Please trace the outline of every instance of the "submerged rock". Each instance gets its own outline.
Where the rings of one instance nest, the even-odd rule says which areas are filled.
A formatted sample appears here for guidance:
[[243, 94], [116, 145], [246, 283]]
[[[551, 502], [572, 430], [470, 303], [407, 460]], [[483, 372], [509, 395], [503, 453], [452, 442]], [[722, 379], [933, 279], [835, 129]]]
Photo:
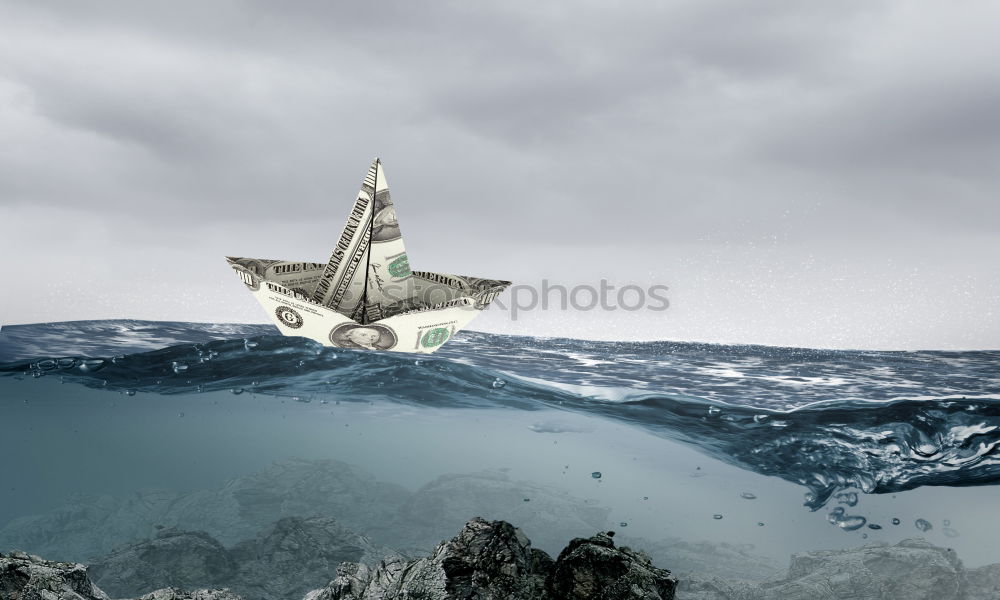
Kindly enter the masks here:
[[[982, 600], [999, 597], [982, 591], [987, 587], [992, 573], [986, 568], [966, 572], [953, 550], [936, 546], [921, 539], [908, 539], [893, 545], [878, 543], [847, 550], [816, 551], [793, 555], [788, 573], [784, 579], [767, 583], [754, 583], [713, 578], [685, 578], [679, 587], [677, 600], [844, 600]], [[973, 573], [975, 573], [975, 585], [969, 586]]]
[[337, 576], [337, 565], [345, 561], [374, 562], [393, 551], [372, 544], [367, 538], [345, 528], [334, 519], [326, 517], [301, 518], [289, 517], [272, 524], [255, 536], [228, 549], [207, 533], [164, 529], [153, 539], [139, 542], [117, 550], [94, 565], [91, 570], [94, 579], [100, 587], [116, 597], [135, 596], [156, 588], [184, 588], [225, 587], [254, 600], [298, 600], [308, 591]]
[[473, 598], [480, 600], [672, 600], [677, 581], [668, 571], [654, 567], [646, 556], [625, 548], [616, 548], [608, 534], [572, 540], [555, 562], [543, 551], [531, 547], [530, 541], [510, 523], [475, 518], [467, 523], [456, 537], [439, 545], [429, 557], [408, 561], [395, 557], [382, 562], [374, 570], [359, 564], [342, 564], [338, 576], [326, 587], [309, 593], [305, 600], [362, 600], [418, 598], [429, 600], [455, 600]]
[[766, 598], [780, 598], [784, 600], [812, 600], [849, 598], [868, 599], [897, 598], [909, 600], [938, 600], [946, 598], [958, 600], [967, 597], [966, 580], [962, 564], [954, 552], [934, 545], [921, 539], [908, 539], [895, 545], [874, 544], [847, 551], [819, 551], [793, 555], [787, 580], [768, 585]]
[[651, 560], [645, 553], [625, 547], [616, 548], [610, 534], [599, 534], [588, 539], [576, 538], [561, 552], [555, 563], [548, 581], [548, 590], [552, 598], [581, 599], [599, 598], [618, 599], [673, 599], [678, 580], [669, 571], [653, 566]]
[[205, 589], [190, 591], [186, 591], [174, 588], [165, 588], [143, 595], [135, 600], [245, 600], [240, 596], [234, 594], [227, 589]]
[[[23, 552], [15, 551], [8, 554], [0, 554], [0, 599], [7, 600], [109, 600], [109, 596], [91, 581], [87, 567], [81, 564], [50, 561]], [[144, 595], [136, 600], [244, 600], [226, 589], [202, 589], [189, 592], [176, 589], [160, 589]]]
[[80, 564], [50, 561], [23, 552], [15, 551], [8, 554], [0, 554], [0, 598], [23, 600], [108, 600], [108, 596], [90, 581], [86, 567]]
[[115, 597], [133, 596], [153, 589], [169, 587], [193, 589], [208, 586], [222, 586], [231, 580], [237, 572], [237, 565], [224, 546], [206, 533], [181, 531], [174, 529], [164, 529], [153, 539], [133, 544], [115, 551], [91, 567], [91, 574], [95, 582]]

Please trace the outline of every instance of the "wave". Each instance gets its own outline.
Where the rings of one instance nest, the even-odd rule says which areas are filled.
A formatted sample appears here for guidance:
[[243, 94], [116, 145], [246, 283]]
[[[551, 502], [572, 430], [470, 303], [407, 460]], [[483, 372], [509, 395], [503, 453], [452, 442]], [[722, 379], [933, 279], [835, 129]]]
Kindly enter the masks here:
[[[928, 485], [969, 486], [1000, 482], [1000, 387], [995, 378], [998, 353], [879, 353], [655, 343], [630, 344], [517, 338], [471, 332], [458, 338], [432, 358], [327, 348], [305, 339], [258, 333], [274, 331], [268, 326], [214, 326], [195, 324], [141, 325], [140, 329], [126, 322], [54, 327], [64, 348], [72, 346], [73, 328], [84, 331], [75, 347], [122, 348], [122, 341], [185, 340], [156, 350], [122, 353], [33, 356], [0, 364], [0, 375], [15, 377], [59, 377], [68, 382], [130, 394], [142, 391], [165, 396], [224, 390], [288, 397], [303, 402], [376, 400], [431, 407], [541, 409], [566, 410], [627, 423], [687, 444], [726, 463], [807, 486], [806, 505], [817, 510], [838, 492], [855, 489], [867, 493], [890, 493]], [[33, 325], [13, 333], [27, 338]], [[142, 328], [156, 330], [148, 338]]]

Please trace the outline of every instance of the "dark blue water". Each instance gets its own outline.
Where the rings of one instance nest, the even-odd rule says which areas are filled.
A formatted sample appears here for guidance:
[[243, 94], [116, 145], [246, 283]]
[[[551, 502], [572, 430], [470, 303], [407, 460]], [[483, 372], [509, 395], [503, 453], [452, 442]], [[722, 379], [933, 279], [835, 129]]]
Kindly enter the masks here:
[[[905, 522], [928, 516], [953, 498], [949, 522], [981, 510], [984, 496], [960, 493], [956, 490], [1000, 483], [1000, 352], [894, 352], [844, 351], [666, 342], [628, 343], [521, 337], [464, 332], [432, 357], [326, 348], [306, 339], [280, 336], [272, 326], [126, 321], [89, 321], [4, 327], [0, 333], [0, 395], [35, 400], [28, 385], [63, 383], [43, 388], [48, 413], [72, 414], [95, 401], [74, 391], [87, 388], [119, 402], [138, 396], [156, 399], [155, 408], [130, 407], [131, 421], [101, 426], [132, 429], [151, 440], [169, 415], [192, 413], [201, 401], [223, 402], [227, 416], [205, 416], [206, 430], [191, 439], [204, 446], [192, 461], [230, 463], [234, 476], [254, 467], [239, 457], [310, 454], [325, 436], [315, 423], [317, 406], [340, 403], [411, 416], [414, 424], [427, 415], [460, 415], [440, 433], [414, 437], [408, 452], [442, 464], [393, 470], [401, 481], [416, 472], [432, 475], [457, 467], [459, 459], [430, 451], [428, 440], [492, 434], [478, 422], [488, 414], [500, 430], [508, 424], [526, 457], [511, 459], [511, 439], [493, 440], [472, 451], [480, 461], [509, 460], [529, 471], [538, 454], [554, 452], [535, 445], [542, 435], [564, 444], [551, 475], [536, 475], [547, 484], [565, 480], [571, 459], [586, 456], [589, 465], [603, 461], [605, 473], [637, 471], [626, 495], [645, 498], [656, 484], [691, 487], [691, 498], [713, 494], [695, 479], [714, 469], [728, 480], [720, 488], [733, 497], [756, 484], [752, 498], [769, 489], [782, 499], [769, 502], [777, 516], [790, 494], [776, 479], [798, 487], [802, 516], [825, 507], [834, 531], [874, 532], [864, 524], [884, 524], [905, 505], [869, 504], [867, 512], [855, 507], [858, 496], [872, 498], [920, 489], [949, 490], [946, 495], [919, 492], [906, 506]], [[226, 438], [218, 452], [206, 440], [226, 422], [251, 429], [276, 415], [266, 402], [280, 402], [283, 420], [292, 406], [303, 406], [301, 429], [270, 441], [264, 424], [256, 442]], [[338, 452], [365, 457], [407, 435], [404, 424], [357, 412], [352, 416], [372, 426], [363, 442], [338, 447]], [[581, 478], [573, 492], [604, 494], [612, 510], [630, 514], [611, 493]], [[799, 549], [816, 535], [796, 524], [781, 535], [802, 538], [788, 549]], [[43, 430], [41, 413], [8, 413], [7, 425], [20, 418]], [[764, 517], [747, 513], [747, 536]], [[381, 457], [381, 465], [405, 460], [398, 453]], [[730, 511], [750, 506], [744, 493]], [[159, 423], [145, 432], [144, 413]], [[32, 511], [23, 505], [2, 521]], [[973, 562], [996, 562], [1000, 554]], [[772, 539], [771, 550], [785, 548]]]

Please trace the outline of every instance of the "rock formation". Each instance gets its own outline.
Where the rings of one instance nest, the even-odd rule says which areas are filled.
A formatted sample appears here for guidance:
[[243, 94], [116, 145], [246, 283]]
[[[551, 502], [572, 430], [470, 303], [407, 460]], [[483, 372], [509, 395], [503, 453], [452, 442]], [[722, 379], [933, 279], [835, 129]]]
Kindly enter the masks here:
[[1000, 572], [996, 565], [966, 571], [954, 551], [936, 546], [921, 539], [907, 539], [894, 545], [875, 543], [849, 550], [816, 551], [793, 555], [786, 578], [766, 583], [754, 583], [716, 578], [687, 578], [682, 581], [677, 596], [679, 600], [839, 600], [848, 598], [855, 600], [982, 600], [1000, 598]]
[[[644, 554], [615, 546], [610, 532], [572, 540], [555, 562], [544, 552], [533, 548], [522, 532], [509, 523], [478, 518], [469, 521], [456, 537], [440, 544], [430, 556], [411, 560], [392, 554], [372, 569], [360, 562], [342, 562], [328, 586], [305, 593], [305, 600], [577, 600], [673, 600], [677, 581], [668, 571], [654, 567]], [[345, 548], [342, 542], [347, 533], [328, 523], [318, 531], [334, 531], [336, 535], [324, 542], [321, 535], [311, 535], [305, 520], [283, 519], [251, 541], [228, 550], [208, 535], [200, 532], [165, 531], [158, 538], [117, 551], [94, 571], [117, 590], [145, 585], [156, 586], [164, 577], [200, 586], [207, 582], [232, 582], [234, 590], [206, 588], [188, 592], [171, 585], [142, 595], [128, 592], [141, 600], [252, 600], [263, 598], [303, 598], [296, 588], [323, 571], [343, 551], [353, 555], [371, 550], [362, 546]], [[0, 555], [0, 597], [4, 600], [110, 600], [107, 594], [91, 581], [87, 568], [80, 564], [51, 562], [22, 552]], [[314, 544], [333, 543], [326, 550]]]
[[[87, 567], [81, 564], [49, 561], [23, 552], [16, 551], [8, 554], [0, 554], [0, 597], [4, 600], [109, 600], [108, 596], [89, 579]], [[202, 589], [188, 592], [176, 589], [160, 589], [145, 595], [136, 600], [243, 600], [225, 589]]]
[[337, 566], [343, 562], [375, 562], [393, 552], [387, 548], [376, 546], [365, 537], [353, 532], [329, 517], [300, 518], [288, 517], [268, 526], [252, 539], [241, 542], [228, 549], [207, 533], [164, 529], [155, 537], [118, 549], [92, 566], [91, 574], [96, 584], [115, 597], [135, 596], [152, 589], [168, 587], [189, 589], [208, 586], [229, 588], [244, 597], [265, 600], [298, 600], [306, 592], [337, 576]]
[[342, 564], [339, 576], [325, 588], [308, 593], [306, 600], [383, 600], [418, 598], [429, 600], [455, 600], [475, 598], [480, 600], [672, 600], [677, 581], [668, 571], [654, 567], [646, 555], [623, 548], [616, 548], [610, 534], [602, 533], [590, 538], [575, 538], [554, 561], [541, 550], [532, 548], [529, 540], [517, 529], [503, 521], [490, 522], [477, 518], [468, 522], [456, 537], [439, 545], [429, 557], [408, 561], [397, 558], [381, 562], [374, 570], [359, 564]]

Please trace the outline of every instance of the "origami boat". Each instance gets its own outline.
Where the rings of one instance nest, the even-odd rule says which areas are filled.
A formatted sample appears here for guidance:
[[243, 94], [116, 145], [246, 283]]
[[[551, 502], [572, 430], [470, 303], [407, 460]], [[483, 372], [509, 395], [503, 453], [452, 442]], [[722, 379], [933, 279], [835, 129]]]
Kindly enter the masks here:
[[307, 337], [328, 346], [347, 348], [422, 353], [434, 352], [464, 327], [510, 285], [508, 281], [411, 270], [380, 160], [375, 159], [369, 170], [338, 242], [327, 263], [227, 257], [229, 263], [284, 335]]

